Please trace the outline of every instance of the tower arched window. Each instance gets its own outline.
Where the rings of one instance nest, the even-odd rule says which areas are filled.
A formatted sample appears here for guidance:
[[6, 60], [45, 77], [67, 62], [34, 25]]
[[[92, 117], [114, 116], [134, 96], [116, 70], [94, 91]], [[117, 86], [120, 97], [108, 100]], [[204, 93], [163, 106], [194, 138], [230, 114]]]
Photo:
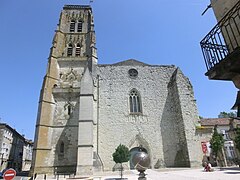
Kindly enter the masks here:
[[68, 44], [67, 55], [68, 56], [72, 56], [73, 51], [73, 47], [72, 44]]
[[76, 56], [80, 56], [80, 50], [81, 48], [79, 42], [76, 46], [76, 52], [75, 50]]
[[61, 142], [59, 151], [60, 151], [61, 154], [65, 153], [64, 152], [64, 142]]
[[70, 27], [69, 31], [71, 32], [75, 32], [75, 24], [76, 24], [74, 20], [73, 19], [70, 23]]
[[80, 21], [79, 20], [77, 28], [77, 32], [82, 32], [83, 23], [84, 22]]
[[141, 104], [141, 100], [140, 95], [136, 89], [132, 89], [134, 90], [131, 90], [129, 97], [130, 109], [130, 113], [141, 113], [142, 111]]

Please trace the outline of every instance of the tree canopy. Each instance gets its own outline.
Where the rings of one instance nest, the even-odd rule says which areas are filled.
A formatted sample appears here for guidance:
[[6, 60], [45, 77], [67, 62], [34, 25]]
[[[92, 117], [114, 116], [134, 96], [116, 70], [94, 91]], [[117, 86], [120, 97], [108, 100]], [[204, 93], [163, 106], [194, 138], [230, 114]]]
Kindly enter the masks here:
[[222, 134], [220, 134], [218, 133], [216, 128], [214, 128], [214, 132], [210, 141], [211, 147], [212, 150], [215, 155], [217, 156], [219, 151], [221, 150], [224, 144], [224, 140]]
[[218, 118], [223, 118], [236, 117], [237, 116], [237, 112], [236, 111], [230, 112], [226, 112], [222, 111], [224, 112], [220, 112], [218, 116]]
[[236, 147], [239, 151], [240, 153], [240, 128], [237, 128], [236, 132], [236, 136], [234, 140], [236, 145]]
[[124, 162], [128, 162], [130, 158], [130, 152], [128, 148], [129, 147], [127, 147], [124, 145], [120, 144], [112, 155], [113, 157], [114, 162], [116, 163], [120, 163], [121, 165], [120, 172], [121, 170], [121, 180], [123, 176], [123, 168], [122, 163]]
[[115, 163], [119, 163], [128, 162], [130, 158], [130, 153], [128, 148], [124, 145], [120, 144], [112, 155], [113, 157], [113, 159]]

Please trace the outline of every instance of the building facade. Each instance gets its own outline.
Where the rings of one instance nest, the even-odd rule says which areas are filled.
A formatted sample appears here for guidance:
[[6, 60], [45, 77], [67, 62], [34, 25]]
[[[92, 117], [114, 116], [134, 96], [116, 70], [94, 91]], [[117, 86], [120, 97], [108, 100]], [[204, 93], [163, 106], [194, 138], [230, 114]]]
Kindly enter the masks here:
[[240, 0], [211, 0], [211, 6], [218, 22], [213, 28], [203, 39], [200, 44], [201, 44], [203, 54], [207, 69], [206, 75], [210, 79], [215, 80], [219, 80], [232, 81], [237, 88], [240, 89], [240, 63], [239, 59], [240, 55], [240, 17], [239, 13], [240, 7]]
[[29, 171], [31, 167], [32, 158], [33, 148], [33, 142], [30, 140], [25, 139], [25, 141], [23, 149], [22, 164], [22, 171]]
[[[12, 168], [16, 170], [18, 172], [25, 171], [29, 171], [30, 169], [31, 162], [32, 158], [33, 142], [25, 139], [23, 135], [21, 135], [14, 129], [8, 125], [3, 123], [0, 123], [0, 155], [1, 161], [0, 159], [1, 165], [1, 171], [2, 171], [7, 168]], [[25, 152], [27, 148], [28, 150], [29, 155], [30, 154], [27, 159], [28, 159], [28, 166], [26, 166], [26, 160], [25, 156], [26, 152]]]
[[209, 133], [205, 133], [205, 137], [206, 138], [202, 139], [202, 143], [205, 143], [207, 147], [206, 155], [212, 162], [212, 164], [216, 164], [213, 159], [211, 150], [210, 145], [210, 140], [211, 140], [214, 128], [216, 127], [218, 133], [223, 135], [224, 142], [223, 153], [223, 157], [222, 157], [217, 161], [219, 161], [218, 165], [221, 166], [230, 166], [235, 164], [235, 160], [238, 156], [238, 153], [236, 148], [235, 147], [234, 142], [234, 138], [231, 137], [232, 130], [232, 124], [235, 124], [236, 127], [240, 127], [240, 121], [237, 120], [232, 118], [203, 118], [205, 119], [201, 119], [201, 126], [203, 130], [209, 129]]
[[[192, 86], [189, 80], [180, 69], [172, 65], [151, 65], [132, 59], [113, 64], [97, 64], [97, 53], [92, 10], [90, 6], [72, 5], [65, 5], [61, 13], [59, 23], [53, 40], [53, 44], [50, 52], [47, 72], [44, 79], [40, 96], [36, 126], [32, 167], [32, 173], [42, 174], [73, 173], [79, 175], [88, 175], [98, 171], [112, 170], [115, 165], [112, 154], [120, 143], [125, 145], [129, 148], [132, 155], [142, 148], [149, 154], [151, 161], [150, 168], [173, 167], [189, 167], [200, 166], [202, 160], [201, 145], [196, 134], [196, 125], [199, 120]], [[127, 168], [133, 168], [130, 162]]]
[[[200, 43], [202, 49], [203, 55], [207, 69], [207, 71], [205, 74], [209, 79], [214, 80], [220, 80], [229, 81], [233, 82], [235, 86], [238, 90], [237, 98], [232, 108], [237, 110], [237, 117], [235, 117], [236, 120], [240, 120], [240, 66], [240, 13], [239, 15], [240, 7], [240, 0], [211, 0], [211, 6], [217, 19], [217, 23], [207, 35], [203, 39]], [[231, 134], [234, 135], [234, 130], [233, 128]], [[234, 137], [231, 138], [234, 139]]]
[[12, 147], [13, 137], [13, 133], [10, 128], [7, 128], [9, 127], [5, 125], [7, 124], [0, 124], [0, 145], [1, 155], [0, 153], [1, 157], [1, 172], [4, 169], [8, 167], [8, 160], [10, 155], [10, 151]]

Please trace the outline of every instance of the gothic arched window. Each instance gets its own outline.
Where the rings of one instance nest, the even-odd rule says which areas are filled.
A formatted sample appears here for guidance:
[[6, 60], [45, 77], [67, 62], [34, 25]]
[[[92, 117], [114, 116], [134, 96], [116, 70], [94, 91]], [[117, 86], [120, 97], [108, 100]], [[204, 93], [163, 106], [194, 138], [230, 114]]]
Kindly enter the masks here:
[[141, 105], [141, 101], [140, 96], [137, 90], [136, 89], [132, 89], [134, 90], [131, 90], [129, 97], [130, 107], [130, 113], [140, 113], [142, 112]]
[[71, 43], [70, 45], [69, 43], [67, 51], [67, 56], [72, 56], [73, 51], [73, 47]]
[[75, 52], [76, 56], [80, 56], [80, 47], [81, 49], [79, 42], [76, 47], [76, 51]]
[[75, 32], [75, 21], [73, 19], [70, 23], [70, 27], [69, 31], [71, 32]]
[[61, 154], [65, 153], [64, 152], [64, 142], [61, 142], [60, 146], [60, 150], [59, 148]]
[[79, 20], [77, 28], [77, 32], [82, 32], [82, 29], [83, 23], [84, 22], [80, 21]]

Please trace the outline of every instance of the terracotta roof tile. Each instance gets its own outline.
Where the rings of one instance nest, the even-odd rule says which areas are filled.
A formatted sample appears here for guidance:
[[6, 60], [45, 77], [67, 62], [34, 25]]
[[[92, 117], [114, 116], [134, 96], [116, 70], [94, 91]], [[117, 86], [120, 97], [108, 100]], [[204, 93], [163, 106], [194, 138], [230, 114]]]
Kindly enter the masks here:
[[[201, 119], [201, 125], [203, 126], [207, 126], [222, 125], [229, 125], [229, 122], [231, 118], [203, 118], [205, 119]], [[240, 121], [238, 120], [233, 120], [238, 124], [240, 124]]]

